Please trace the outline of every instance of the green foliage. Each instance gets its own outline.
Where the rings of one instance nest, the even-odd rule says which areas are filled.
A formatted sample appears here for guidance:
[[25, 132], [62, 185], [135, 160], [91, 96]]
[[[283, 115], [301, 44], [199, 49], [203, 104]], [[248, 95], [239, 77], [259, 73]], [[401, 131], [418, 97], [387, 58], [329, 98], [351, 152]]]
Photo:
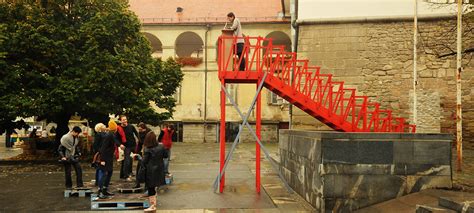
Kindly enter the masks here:
[[[1, 96], [0, 116], [10, 119], [19, 116], [25, 117], [34, 115], [56, 122], [67, 119], [72, 115], [77, 114], [94, 122], [103, 121], [110, 114], [128, 114], [132, 122], [140, 120], [152, 124], [156, 124], [171, 117], [175, 105], [172, 95], [182, 80], [181, 68], [172, 60], [162, 62], [151, 58], [149, 41], [140, 33], [140, 23], [138, 19], [123, 1], [105, 0], [49, 0], [40, 4], [32, 2], [11, 4], [0, 2], [0, 36], [0, 65], [2, 78], [0, 82]], [[151, 107], [150, 102], [155, 102], [162, 109], [159, 114]]]

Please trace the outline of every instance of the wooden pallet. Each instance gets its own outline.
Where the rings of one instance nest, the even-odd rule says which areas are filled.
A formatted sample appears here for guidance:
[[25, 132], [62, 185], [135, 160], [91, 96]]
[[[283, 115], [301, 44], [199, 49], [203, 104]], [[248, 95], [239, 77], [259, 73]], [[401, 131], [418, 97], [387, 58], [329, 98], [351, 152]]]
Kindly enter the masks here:
[[91, 197], [91, 210], [113, 210], [134, 209], [144, 209], [149, 207], [150, 205], [148, 199], [144, 198], [132, 197], [128, 198], [124, 197], [115, 198], [99, 199], [97, 194], [92, 194]]
[[68, 189], [64, 190], [64, 197], [68, 198], [69, 197], [75, 196], [80, 197], [84, 197], [89, 196], [93, 193], [91, 188], [76, 188], [72, 189]]
[[139, 188], [118, 188], [118, 191], [121, 193], [138, 193], [143, 191], [143, 188], [141, 187]]

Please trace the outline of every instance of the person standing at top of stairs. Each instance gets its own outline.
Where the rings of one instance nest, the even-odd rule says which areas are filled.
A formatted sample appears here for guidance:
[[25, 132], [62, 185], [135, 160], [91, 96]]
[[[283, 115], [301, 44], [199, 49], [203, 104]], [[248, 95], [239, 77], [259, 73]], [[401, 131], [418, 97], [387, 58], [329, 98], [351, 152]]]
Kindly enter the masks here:
[[232, 24], [229, 29], [233, 30], [234, 34], [234, 36], [238, 37], [237, 40], [236, 49], [236, 53], [238, 57], [240, 62], [239, 67], [239, 71], [244, 71], [245, 69], [245, 59], [243, 56], [243, 52], [244, 42], [242, 30], [240, 20], [236, 18], [233, 12], [231, 12], [227, 14], [227, 20], [232, 23]]

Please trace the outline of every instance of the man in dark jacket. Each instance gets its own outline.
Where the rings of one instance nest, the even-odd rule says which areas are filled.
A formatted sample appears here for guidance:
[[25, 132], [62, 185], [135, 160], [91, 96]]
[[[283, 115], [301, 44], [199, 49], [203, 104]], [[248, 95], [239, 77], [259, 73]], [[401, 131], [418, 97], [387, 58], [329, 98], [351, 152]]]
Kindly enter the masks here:
[[[149, 129], [145, 123], [141, 122], [138, 125], [139, 139], [135, 152], [137, 155], [137, 159], [138, 161], [136, 170], [136, 174], [138, 174], [139, 171], [141, 166], [141, 159], [143, 155], [142, 151], [143, 147], [144, 139], [145, 141], [145, 137], [150, 131], [151, 133], [151, 129]], [[135, 184], [134, 188], [140, 188], [140, 183], [137, 177], [136, 182], [136, 186]]]
[[143, 155], [142, 154], [143, 145], [145, 137], [151, 130], [152, 129], [149, 129], [145, 123], [141, 122], [140, 122], [137, 127], [138, 127], [139, 137], [139, 142], [137, 144], [135, 152], [137, 154]]
[[123, 115], [122, 114], [119, 118], [119, 119], [121, 123], [121, 127], [123, 130], [125, 135], [126, 141], [121, 144], [120, 143], [120, 148], [125, 151], [124, 152], [124, 159], [122, 163], [120, 175], [120, 178], [123, 179], [131, 180], [133, 159], [131, 158], [130, 154], [135, 150], [136, 146], [136, 141], [135, 137], [139, 137], [137, 130], [131, 125], [128, 124], [127, 116]]
[[78, 145], [79, 144], [79, 140], [78, 136], [82, 131], [78, 126], [74, 126], [72, 131], [64, 135], [61, 139], [61, 143], [58, 149], [58, 152], [65, 167], [65, 178], [66, 182], [65, 185], [67, 189], [72, 189], [71, 166], [74, 167], [76, 174], [77, 187], [83, 187], [82, 172], [81, 167], [79, 163], [79, 156], [81, 156], [80, 149]]

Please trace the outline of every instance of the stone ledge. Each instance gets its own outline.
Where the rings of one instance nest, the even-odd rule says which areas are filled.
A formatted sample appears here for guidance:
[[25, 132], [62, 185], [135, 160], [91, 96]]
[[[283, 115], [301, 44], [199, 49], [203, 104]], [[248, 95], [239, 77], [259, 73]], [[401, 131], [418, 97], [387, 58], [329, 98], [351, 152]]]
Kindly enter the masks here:
[[421, 164], [400, 164], [396, 165], [392, 164], [358, 164], [354, 165], [342, 164], [321, 164], [320, 167], [320, 174], [323, 175], [337, 174], [354, 175], [369, 175], [367, 174], [376, 175], [410, 175], [439, 176], [437, 175], [450, 176], [451, 174], [451, 169], [450, 165], [443, 165]]

